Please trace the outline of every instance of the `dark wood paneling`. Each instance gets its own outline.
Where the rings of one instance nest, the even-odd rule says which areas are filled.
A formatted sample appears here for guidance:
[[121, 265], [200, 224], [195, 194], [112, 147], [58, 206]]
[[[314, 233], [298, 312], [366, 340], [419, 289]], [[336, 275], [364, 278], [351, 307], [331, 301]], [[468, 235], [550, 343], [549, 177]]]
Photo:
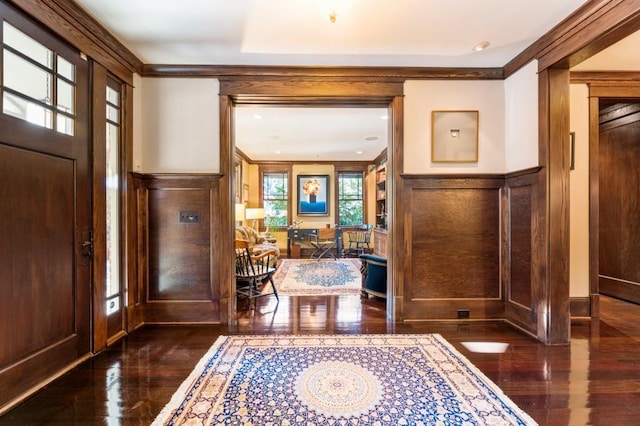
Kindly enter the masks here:
[[405, 319], [457, 319], [458, 309], [468, 309], [472, 319], [501, 318], [503, 314], [503, 304], [500, 283], [500, 225], [500, 189], [505, 179], [478, 176], [462, 179], [455, 177], [425, 177], [407, 179], [404, 184], [408, 210], [405, 221], [408, 255], [404, 262], [405, 268], [404, 309]]
[[517, 186], [510, 188], [510, 226], [511, 230], [510, 253], [511, 270], [509, 294], [509, 300], [531, 309], [532, 304], [531, 273], [531, 238], [532, 196], [531, 185]]
[[534, 249], [536, 245], [534, 233], [537, 217], [535, 213], [537, 209], [537, 193], [536, 184], [539, 178], [540, 168], [534, 168], [522, 173], [508, 175], [506, 179], [505, 202], [505, 209], [507, 234], [504, 243], [506, 247], [506, 257], [503, 263], [505, 269], [505, 317], [511, 322], [533, 334], [536, 334], [537, 320], [535, 298], [536, 293], [534, 269]]
[[637, 256], [640, 251], [640, 219], [637, 214], [640, 209], [640, 194], [637, 189], [640, 185], [640, 124], [638, 114], [624, 115], [628, 108], [622, 107], [617, 119], [609, 122], [601, 127], [599, 138], [599, 260], [600, 292], [640, 302], [640, 267]]
[[[206, 300], [211, 299], [210, 275], [211, 269], [210, 193], [209, 189], [191, 189], [154, 188], [148, 190], [149, 226], [149, 278], [148, 301], [179, 300]], [[180, 212], [194, 212], [200, 215], [199, 223], [180, 223]]]
[[[220, 283], [221, 276], [217, 267], [224, 256], [220, 249], [218, 212], [220, 175], [144, 175], [134, 174], [138, 196], [138, 210], [140, 217], [147, 221], [139, 220], [138, 232], [139, 244], [142, 248], [138, 258], [138, 268], [143, 270], [139, 284], [146, 290], [141, 307], [145, 323], [219, 323], [222, 319], [222, 311], [227, 305]], [[180, 222], [180, 212], [198, 212], [200, 222], [192, 223]]]
[[[293, 81], [289, 78], [282, 79], [272, 78], [262, 80], [252, 77], [248, 78], [220, 78], [220, 94], [233, 96], [243, 101], [252, 99], [257, 103], [294, 104], [324, 103], [337, 105], [346, 103], [340, 99], [346, 99], [348, 103], [356, 102], [356, 98], [364, 105], [369, 104], [387, 106], [389, 97], [403, 95], [403, 81], [393, 82], [378, 81], [374, 78], [368, 79], [360, 79], [356, 81], [345, 81], [316, 78], [303, 78]], [[273, 99], [276, 95], [291, 98], [283, 98]], [[295, 91], [291, 88], [295, 83]], [[294, 91], [296, 99], [292, 98]]]

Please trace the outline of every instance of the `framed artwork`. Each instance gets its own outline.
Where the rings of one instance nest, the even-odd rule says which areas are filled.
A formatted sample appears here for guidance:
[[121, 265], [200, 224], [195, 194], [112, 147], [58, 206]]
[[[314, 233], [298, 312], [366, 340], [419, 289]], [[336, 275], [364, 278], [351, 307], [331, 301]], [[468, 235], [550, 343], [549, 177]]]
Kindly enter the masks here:
[[241, 189], [242, 185], [242, 160], [236, 159], [234, 174], [235, 174], [235, 202], [240, 203], [243, 201]]
[[243, 189], [242, 202], [246, 203], [244, 204], [248, 203], [249, 197], [249, 185], [247, 184], [243, 184]]
[[329, 190], [329, 175], [298, 175], [297, 193], [298, 197], [297, 214], [300, 216], [325, 216], [329, 215], [329, 202], [328, 198]]
[[431, 162], [478, 162], [478, 123], [479, 113], [477, 110], [473, 111], [459, 111], [432, 111], [432, 139]]

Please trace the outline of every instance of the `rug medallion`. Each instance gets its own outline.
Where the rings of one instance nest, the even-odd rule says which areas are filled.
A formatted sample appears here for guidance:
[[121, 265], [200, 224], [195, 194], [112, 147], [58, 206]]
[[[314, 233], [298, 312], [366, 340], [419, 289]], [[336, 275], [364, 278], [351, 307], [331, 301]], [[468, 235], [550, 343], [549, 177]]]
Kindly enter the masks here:
[[215, 424], [292, 425], [434, 425], [535, 425], [534, 421], [522, 411], [494, 384], [440, 336], [433, 335], [290, 336], [244, 336], [220, 337], [155, 421], [153, 425], [211, 425]]

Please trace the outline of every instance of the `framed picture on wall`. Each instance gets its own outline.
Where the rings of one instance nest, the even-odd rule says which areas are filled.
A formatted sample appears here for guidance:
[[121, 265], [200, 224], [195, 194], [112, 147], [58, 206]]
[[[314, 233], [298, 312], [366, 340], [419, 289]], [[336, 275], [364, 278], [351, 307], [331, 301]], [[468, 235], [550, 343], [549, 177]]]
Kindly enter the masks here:
[[300, 216], [325, 216], [329, 215], [329, 175], [298, 175], [297, 193], [298, 195], [297, 214]]
[[432, 111], [432, 139], [431, 162], [478, 162], [478, 111], [462, 111]]

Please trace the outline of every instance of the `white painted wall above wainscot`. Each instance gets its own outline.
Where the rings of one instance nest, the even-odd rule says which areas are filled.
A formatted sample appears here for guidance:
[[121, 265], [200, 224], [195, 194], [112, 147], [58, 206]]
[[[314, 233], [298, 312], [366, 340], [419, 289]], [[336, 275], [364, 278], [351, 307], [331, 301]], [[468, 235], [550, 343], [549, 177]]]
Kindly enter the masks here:
[[[413, 174], [447, 174], [460, 173], [469, 174], [492, 173], [504, 173], [506, 168], [505, 163], [505, 107], [504, 82], [499, 80], [493, 81], [450, 81], [430, 80], [428, 81], [406, 81], [404, 88], [405, 92], [404, 107], [404, 173]], [[433, 110], [479, 110], [478, 163], [435, 163], [431, 161], [431, 114]]]
[[219, 83], [218, 79], [202, 78], [142, 78], [142, 128], [140, 133], [141, 155], [141, 171], [147, 173], [220, 173], [219, 142]]

